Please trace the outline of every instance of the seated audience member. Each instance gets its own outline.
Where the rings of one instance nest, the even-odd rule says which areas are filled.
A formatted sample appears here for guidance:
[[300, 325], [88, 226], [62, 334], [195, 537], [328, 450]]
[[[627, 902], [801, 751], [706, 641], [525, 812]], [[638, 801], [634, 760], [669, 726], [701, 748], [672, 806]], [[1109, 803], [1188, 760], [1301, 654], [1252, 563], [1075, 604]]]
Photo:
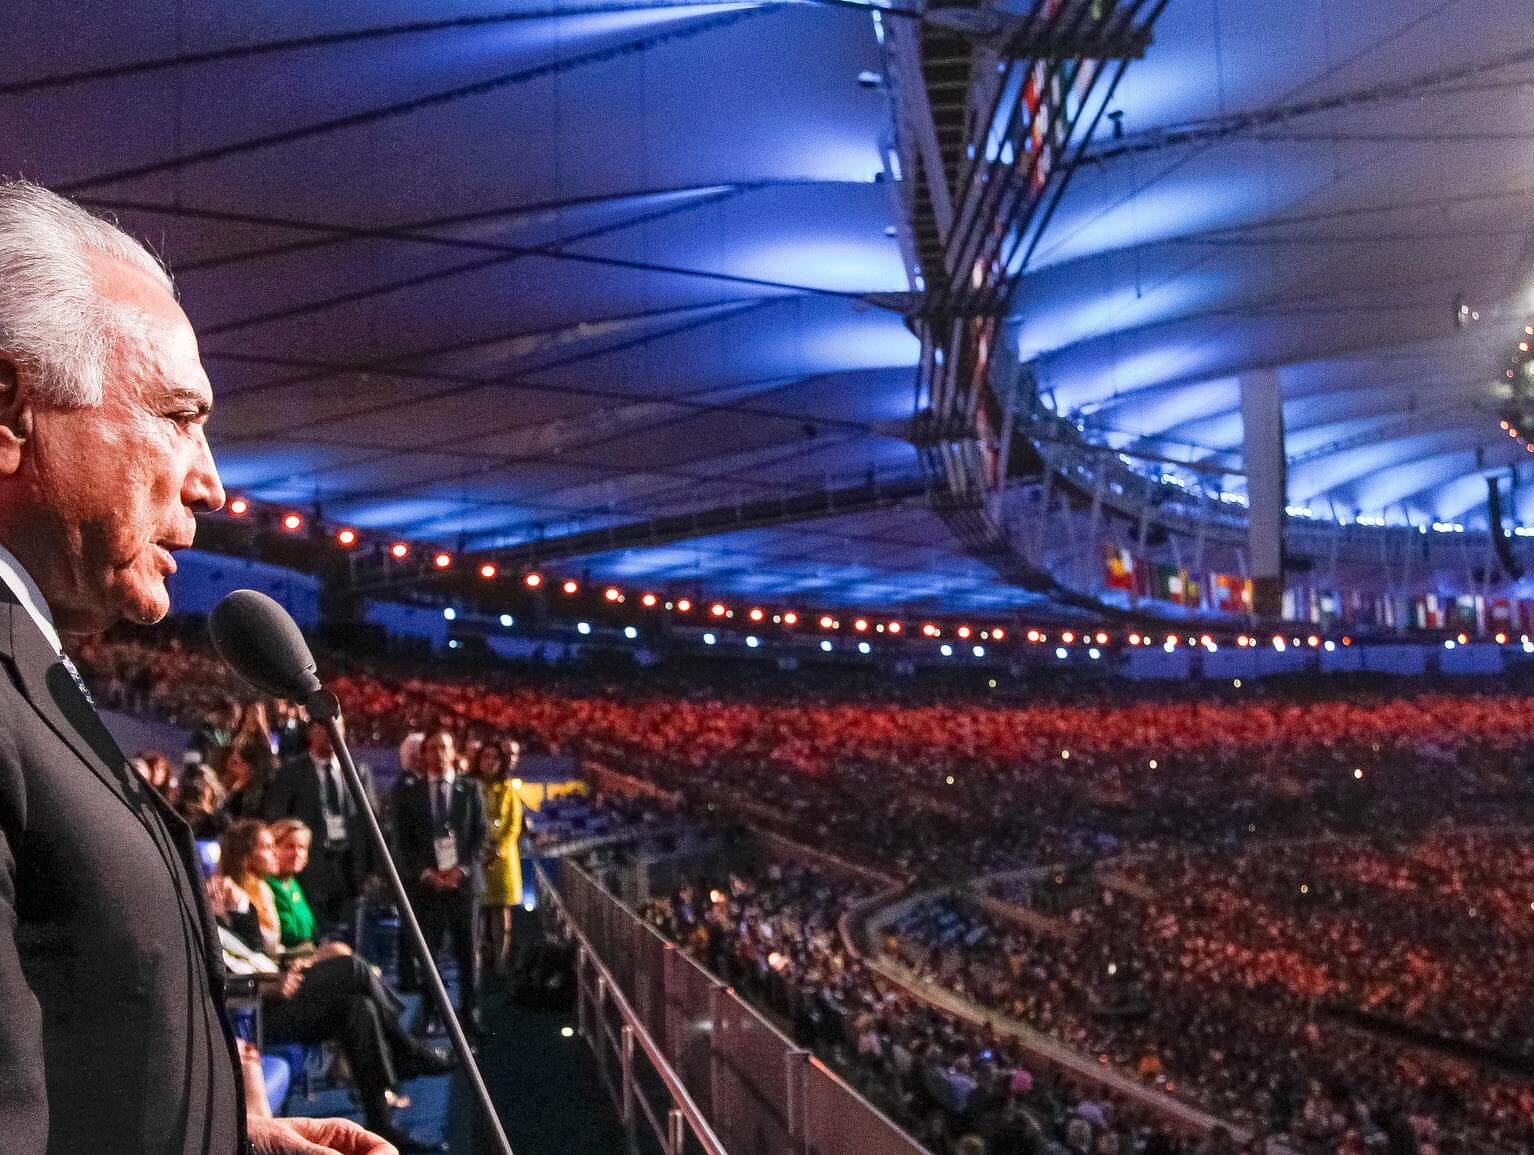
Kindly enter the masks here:
[[190, 767], [184, 772], [177, 795], [175, 807], [177, 812], [191, 829], [196, 841], [217, 840], [229, 826], [229, 815], [222, 809], [223, 791], [213, 773], [204, 766]]
[[[289, 817], [271, 824], [270, 831], [275, 844], [277, 870], [265, 880], [275, 901], [282, 948], [292, 950], [315, 945], [317, 939], [316, 922], [298, 877], [306, 866], [313, 834], [301, 820]], [[327, 945], [347, 951], [344, 944], [336, 943]]]
[[202, 764], [215, 767], [221, 764], [224, 753], [232, 743], [240, 712], [238, 704], [233, 698], [224, 698], [208, 711], [200, 725], [192, 733], [188, 742], [188, 749], [196, 752]]
[[133, 764], [149, 786], [168, 802], [174, 806], [177, 786], [170, 759], [160, 750], [146, 749], [141, 751], [133, 758]]
[[457, 1060], [438, 1052], [406, 1030], [401, 1022], [402, 1003], [371, 966], [347, 950], [323, 949], [292, 959], [284, 970], [272, 958], [281, 951], [281, 931], [272, 892], [264, 880], [279, 873], [275, 840], [265, 825], [252, 819], [235, 822], [222, 839], [221, 865], [207, 886], [214, 910], [225, 929], [221, 932], [227, 965], [236, 972], [272, 975], [263, 981], [262, 1011], [266, 1037], [275, 1042], [305, 1044], [336, 1043], [344, 1056], [362, 1103], [367, 1126], [404, 1152], [446, 1150], [445, 1146], [416, 1139], [394, 1123], [391, 1096], [405, 1079], [451, 1071]]
[[273, 729], [275, 753], [279, 764], [301, 756], [307, 745], [307, 714], [304, 707], [279, 698], [275, 703]]
[[276, 766], [269, 741], [253, 734], [241, 736], [225, 753], [221, 778], [226, 792], [224, 808], [231, 818], [259, 818]]

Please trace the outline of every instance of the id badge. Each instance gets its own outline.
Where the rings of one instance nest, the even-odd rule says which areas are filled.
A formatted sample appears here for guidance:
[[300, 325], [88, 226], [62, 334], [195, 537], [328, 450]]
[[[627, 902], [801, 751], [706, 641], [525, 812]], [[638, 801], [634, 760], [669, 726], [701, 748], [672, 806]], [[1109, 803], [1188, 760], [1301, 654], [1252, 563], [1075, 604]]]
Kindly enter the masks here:
[[433, 844], [437, 869], [442, 872], [458, 868], [459, 860], [455, 835], [447, 834], [433, 840]]
[[326, 844], [333, 845], [346, 842], [348, 838], [347, 822], [344, 816], [332, 813], [325, 816], [326, 824]]

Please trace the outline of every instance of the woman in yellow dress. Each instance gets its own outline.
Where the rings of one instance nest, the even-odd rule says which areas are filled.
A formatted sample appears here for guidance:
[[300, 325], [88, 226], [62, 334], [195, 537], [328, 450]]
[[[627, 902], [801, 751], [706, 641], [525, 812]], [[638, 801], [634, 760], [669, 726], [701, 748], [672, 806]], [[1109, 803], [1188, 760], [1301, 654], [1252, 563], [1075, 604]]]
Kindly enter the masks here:
[[512, 944], [513, 909], [523, 901], [519, 842], [523, 824], [523, 804], [520, 794], [521, 780], [515, 776], [521, 753], [519, 742], [509, 740], [486, 742], [476, 754], [473, 771], [483, 785], [489, 830], [486, 847], [485, 889], [480, 902], [491, 971], [504, 977], [508, 971]]

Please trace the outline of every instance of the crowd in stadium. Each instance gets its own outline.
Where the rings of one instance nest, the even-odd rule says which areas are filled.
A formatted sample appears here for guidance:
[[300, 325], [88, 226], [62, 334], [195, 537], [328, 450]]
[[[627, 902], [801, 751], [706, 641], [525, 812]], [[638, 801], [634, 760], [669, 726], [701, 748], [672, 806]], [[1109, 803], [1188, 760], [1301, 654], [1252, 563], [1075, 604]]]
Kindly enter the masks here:
[[1230, 964], [1229, 979], [1249, 988], [1271, 982], [1300, 998], [1339, 1006], [1411, 1029], [1416, 1034], [1462, 1042], [1514, 1060], [1534, 1057], [1534, 976], [1526, 966], [1534, 936], [1534, 855], [1521, 828], [1444, 826], [1400, 842], [1330, 839], [1267, 843], [1218, 853], [1170, 847], [1127, 863], [1123, 873], [1156, 894], [1155, 905], [1176, 915], [1182, 936], [1218, 942]]
[[[1529, 981], [1518, 971], [1532, 863], [1513, 837], [1430, 827], [1446, 811], [1465, 824], [1528, 813], [1528, 697], [1439, 686], [1413, 692], [1357, 687], [1346, 698], [1253, 691], [1112, 703], [1085, 693], [1032, 702], [820, 681], [798, 689], [771, 680], [721, 697], [705, 679], [668, 669], [638, 678], [588, 670], [519, 677], [398, 676], [352, 668], [332, 681], [362, 739], [389, 742], [442, 731], [473, 768], [479, 749], [509, 740], [620, 769], [836, 854], [920, 881], [956, 880], [1045, 860], [1082, 864], [1115, 856], [1116, 882], [1065, 906], [1065, 935], [995, 923], [976, 908], [931, 909], [901, 930], [901, 948], [925, 976], [1249, 1127], [1309, 1151], [1447, 1152], [1534, 1149], [1534, 1097], [1518, 1074], [1480, 1061], [1476, 1046], [1528, 1058]], [[1008, 1151], [1003, 1132], [1081, 1152], [1173, 1149], [1170, 1135], [1149, 1140], [1127, 1106], [1073, 1093], [1034, 1070], [1018, 1081], [999, 1036], [955, 1021], [871, 975], [830, 929], [848, 896], [808, 876], [743, 876], [676, 895], [648, 915], [725, 976], [783, 1014], [803, 1040], [842, 1059], [859, 1087], [940, 1150]], [[104, 703], [197, 724], [193, 748], [217, 747], [220, 773], [178, 775], [170, 761], [146, 754], [141, 770], [206, 834], [263, 809], [277, 763], [304, 741], [299, 717], [229, 700], [239, 690], [198, 646], [119, 641], [87, 647], [80, 662]], [[1343, 842], [1297, 841], [1328, 830]]]
[[[1217, 838], [1256, 826], [1273, 833], [1345, 826], [1366, 811], [1371, 828], [1407, 826], [1420, 819], [1424, 801], [1494, 815], [1534, 797], [1526, 747], [1534, 732], [1534, 702], [1522, 695], [1439, 690], [1408, 694], [1367, 689], [1308, 701], [1251, 690], [1209, 700], [982, 702], [884, 686], [883, 698], [830, 685], [723, 696], [706, 682], [672, 671], [647, 670], [642, 676], [541, 675], [492, 687], [485, 679], [390, 677], [354, 670], [332, 680], [359, 735], [390, 743], [429, 725], [447, 725], [470, 739], [512, 730], [533, 748], [566, 752], [636, 773], [697, 799], [725, 798], [760, 821], [811, 841], [836, 845], [894, 872], [966, 876], [1044, 857], [1100, 852], [1123, 840]], [[129, 700], [148, 671], [163, 707], [191, 722], [233, 690], [227, 672], [209, 655], [193, 648], [121, 643], [85, 653], [108, 703]]]
[[[1165, 904], [1108, 892], [1059, 926], [999, 921], [967, 903], [932, 902], [901, 920], [892, 947], [924, 977], [1151, 1082], [1155, 1082], [1216, 1114], [1280, 1137], [1296, 1149], [1328, 1152], [1376, 1143], [1412, 1151], [1431, 1141], [1437, 1150], [1523, 1150], [1531, 1140], [1528, 1080], [1471, 1069], [1464, 1056], [1360, 1026], [1285, 985], [1290, 974], [1325, 970], [1324, 962], [1307, 963], [1304, 939], [1291, 941], [1286, 950], [1253, 951], [1216, 924], [1190, 925], [1179, 913], [1205, 879], [1188, 877], [1189, 892], [1168, 890]], [[1310, 953], [1317, 960], [1337, 958], [1322, 947]]]
[[1202, 1143], [1176, 1139], [1122, 1099], [1052, 1076], [1028, 1061], [1009, 1039], [985, 1027], [968, 1024], [916, 998], [880, 977], [848, 950], [837, 929], [843, 912], [866, 895], [844, 880], [815, 874], [803, 867], [772, 863], [699, 879], [645, 905], [645, 919], [730, 984], [781, 1017], [797, 1042], [821, 1055], [869, 1099], [937, 1152], [1025, 1155], [1049, 1151], [1104, 1155], [1169, 1155], [1182, 1150], [1221, 1151], [1225, 1137]]

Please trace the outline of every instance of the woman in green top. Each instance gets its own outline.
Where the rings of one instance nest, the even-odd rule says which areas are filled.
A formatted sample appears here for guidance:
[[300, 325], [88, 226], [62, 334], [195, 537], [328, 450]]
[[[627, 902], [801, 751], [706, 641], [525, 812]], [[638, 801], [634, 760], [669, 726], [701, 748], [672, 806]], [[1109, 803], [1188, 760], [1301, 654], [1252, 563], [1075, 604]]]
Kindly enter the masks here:
[[[316, 926], [314, 916], [296, 876], [307, 864], [313, 834], [306, 824], [296, 818], [286, 818], [271, 824], [270, 829], [276, 843], [278, 872], [266, 880], [275, 900], [280, 930], [281, 945], [286, 951], [315, 946]], [[327, 953], [351, 953], [344, 943], [327, 943], [324, 948]]]

